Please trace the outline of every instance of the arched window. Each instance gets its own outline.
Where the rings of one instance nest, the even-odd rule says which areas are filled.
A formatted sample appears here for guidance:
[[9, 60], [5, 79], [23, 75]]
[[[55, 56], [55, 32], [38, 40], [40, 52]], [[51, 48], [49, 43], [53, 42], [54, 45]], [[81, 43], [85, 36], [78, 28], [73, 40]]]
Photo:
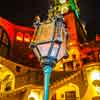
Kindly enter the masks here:
[[65, 100], [76, 100], [76, 91], [66, 91], [65, 94]]
[[12, 86], [12, 82], [8, 82], [7, 84], [6, 82], [5, 90], [3, 91], [11, 91], [12, 87], [10, 86]]
[[3, 57], [8, 55], [10, 47], [10, 42], [8, 36], [8, 34], [3, 27], [0, 26], [0, 56], [4, 56]]
[[11, 91], [13, 91], [15, 87], [15, 77], [13, 73], [5, 66], [0, 64], [0, 76], [3, 76], [1, 77], [0, 78], [0, 91], [1, 93], [5, 93]]

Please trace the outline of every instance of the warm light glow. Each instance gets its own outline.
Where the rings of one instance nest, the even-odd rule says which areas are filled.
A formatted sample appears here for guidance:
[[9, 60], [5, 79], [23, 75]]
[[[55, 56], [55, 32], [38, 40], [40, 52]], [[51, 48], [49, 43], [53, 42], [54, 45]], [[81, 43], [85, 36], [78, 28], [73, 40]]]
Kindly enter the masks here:
[[0, 68], [3, 68], [4, 66], [0, 64]]
[[32, 91], [31, 91], [28, 97], [28, 100], [30, 100], [30, 98], [34, 98], [34, 100], [39, 100], [39, 96], [36, 92]]
[[64, 7], [62, 6], [61, 10], [62, 8], [61, 12], [62, 11], [61, 13], [63, 14], [68, 12], [69, 10], [69, 8], [65, 6]]
[[99, 95], [100, 93], [100, 87], [98, 86], [96, 86], [96, 91]]
[[[4, 65], [0, 64], [0, 76], [3, 76], [1, 77], [0, 78], [0, 92], [2, 93], [14, 90], [15, 88], [15, 77], [13, 73]], [[7, 90], [6, 90], [8, 85], [9, 89]]]
[[91, 74], [91, 78], [92, 82], [94, 80], [100, 80], [100, 71], [98, 70], [94, 70]]
[[59, 1], [61, 4], [66, 3], [66, 0], [59, 0]]
[[74, 48], [72, 48], [68, 51], [69, 55], [69, 58], [72, 59], [73, 59], [73, 55], [75, 55], [77, 60], [78, 58], [79, 60], [80, 53], [78, 49], [79, 48], [72, 47]]
[[63, 68], [63, 64], [60, 64], [60, 67]]
[[96, 41], [100, 41], [100, 35], [98, 34], [96, 34]]
[[[65, 84], [56, 90], [56, 100], [65, 100], [65, 98], [62, 98], [61, 95], [67, 93], [65, 92], [75, 91], [76, 95], [77, 98], [79, 98], [79, 99], [77, 99], [75, 100], [80, 100], [80, 91], [79, 93], [79, 88], [76, 84], [70, 83], [69, 84]], [[74, 100], [74, 99], [70, 99], [70, 98], [67, 100]], [[71, 96], [71, 95], [70, 94], [70, 96]], [[87, 99], [86, 98], [86, 100], [87, 100]]]
[[29, 33], [25, 33], [24, 36], [24, 42], [26, 42], [30, 43], [31, 39], [30, 34]]
[[21, 32], [17, 32], [16, 39], [18, 41], [22, 42], [23, 40], [23, 33]]
[[56, 71], [63, 71], [63, 62], [61, 61], [59, 61], [56, 65], [54, 69]]

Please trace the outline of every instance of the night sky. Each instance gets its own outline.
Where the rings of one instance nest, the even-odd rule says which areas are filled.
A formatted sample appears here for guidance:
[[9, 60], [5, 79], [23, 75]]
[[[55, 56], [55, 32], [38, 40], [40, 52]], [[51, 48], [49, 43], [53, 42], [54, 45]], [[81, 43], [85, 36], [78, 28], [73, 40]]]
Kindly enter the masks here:
[[[32, 24], [32, 18], [36, 15], [45, 16], [47, 12], [47, 10], [49, 6], [48, 0], [3, 0], [1, 1], [0, 2], [0, 15], [5, 18], [17, 24], [28, 26], [31, 26]], [[100, 19], [100, 8], [99, 3], [100, 5], [100, 0], [80, 0], [80, 4], [81, 18], [86, 21], [87, 25], [88, 28], [86, 29], [90, 32], [88, 33], [95, 33], [100, 32], [99, 27], [98, 29], [100, 20], [99, 17]]]
[[49, 7], [48, 0], [2, 0], [2, 2], [0, 4], [0, 15], [12, 21], [17, 24], [26, 25], [32, 25], [32, 18], [36, 15], [40, 15], [42, 16], [46, 14], [47, 13], [48, 5]]

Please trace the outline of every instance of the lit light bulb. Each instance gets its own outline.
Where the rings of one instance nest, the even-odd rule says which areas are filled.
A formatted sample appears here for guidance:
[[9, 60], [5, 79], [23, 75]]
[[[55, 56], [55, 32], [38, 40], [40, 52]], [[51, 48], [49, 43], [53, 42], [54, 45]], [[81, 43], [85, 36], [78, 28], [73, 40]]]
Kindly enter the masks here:
[[35, 99], [35, 100], [39, 100], [39, 97], [37, 93], [33, 91], [32, 90], [28, 96], [28, 100]]
[[91, 79], [94, 80], [100, 80], [100, 71], [98, 70], [94, 70], [91, 74]]
[[66, 3], [66, 0], [59, 0], [59, 1], [61, 4]]

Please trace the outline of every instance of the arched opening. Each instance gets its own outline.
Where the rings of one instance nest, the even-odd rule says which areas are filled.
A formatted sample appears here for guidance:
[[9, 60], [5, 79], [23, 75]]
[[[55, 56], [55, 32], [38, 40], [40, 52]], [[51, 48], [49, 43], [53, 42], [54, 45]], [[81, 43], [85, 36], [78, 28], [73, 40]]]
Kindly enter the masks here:
[[28, 100], [39, 100], [39, 95], [36, 91], [32, 90], [31, 90], [28, 96]]
[[31, 85], [27, 87], [27, 90], [24, 96], [23, 100], [42, 100], [43, 98], [43, 87], [36, 87], [36, 84], [35, 87], [32, 85]]
[[35, 100], [35, 98], [34, 97], [30, 97], [29, 100]]
[[[59, 100], [57, 99], [64, 100], [80, 100], [79, 89], [80, 88], [76, 85], [72, 83], [67, 83], [69, 84], [66, 84], [62, 86], [56, 90], [56, 99], [54, 100]], [[54, 95], [55, 95], [55, 94], [54, 93]]]
[[65, 100], [80, 100], [79, 91], [79, 87], [76, 85], [72, 83], [69, 83], [66, 89], [65, 94]]
[[9, 54], [10, 46], [10, 41], [8, 37], [8, 34], [2, 26], [0, 26], [0, 56], [3, 56], [4, 57], [8, 55]]
[[56, 97], [56, 93], [54, 93], [51, 98], [51, 100], [57, 100]]
[[0, 78], [0, 92], [4, 93], [9, 92], [13, 90], [14, 90], [15, 86], [15, 77], [13, 73], [7, 68], [3, 65], [0, 64], [0, 76], [3, 76], [1, 77]]

